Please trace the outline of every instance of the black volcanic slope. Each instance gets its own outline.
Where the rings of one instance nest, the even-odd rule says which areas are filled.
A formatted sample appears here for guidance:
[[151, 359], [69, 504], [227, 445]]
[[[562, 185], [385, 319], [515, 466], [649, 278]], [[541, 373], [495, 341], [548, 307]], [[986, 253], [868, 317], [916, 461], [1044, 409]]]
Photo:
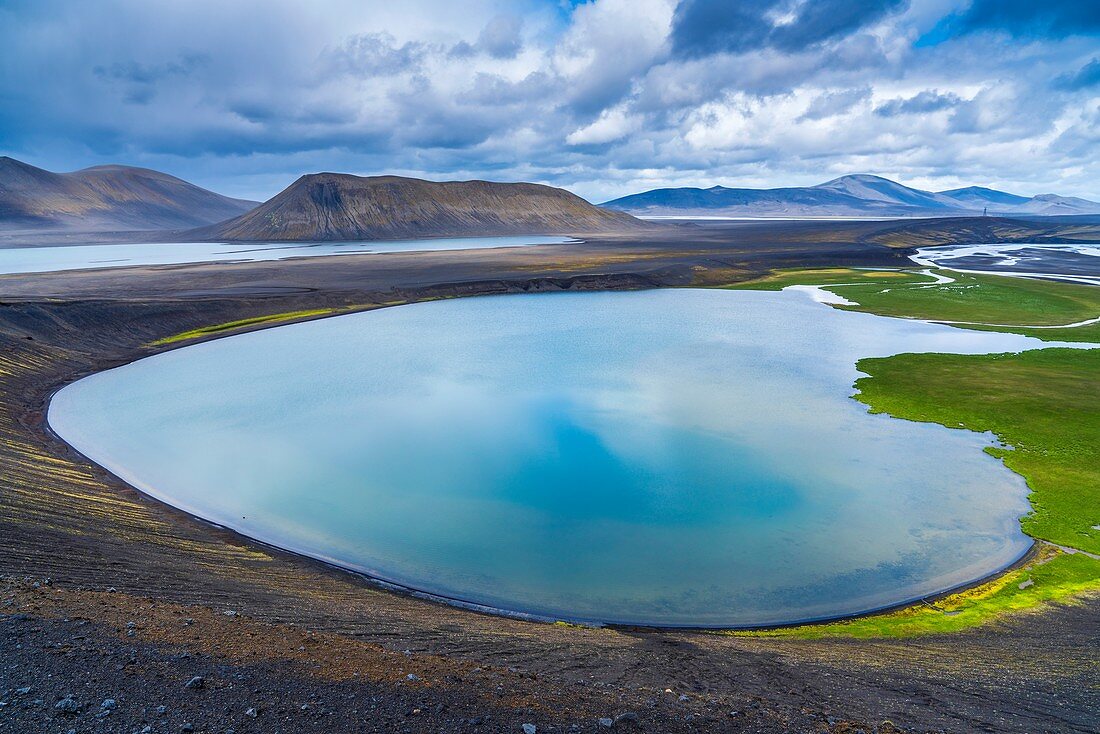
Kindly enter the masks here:
[[530, 183], [499, 183], [483, 181], [437, 182], [394, 176], [362, 177], [347, 174], [321, 173], [303, 176], [277, 196], [248, 213], [231, 220], [188, 233], [196, 238], [238, 240], [361, 240], [407, 238], [434, 236], [475, 236], [521, 234], [580, 234], [640, 230], [651, 226], [625, 213], [602, 209], [562, 189]]
[[41, 230], [64, 229], [88, 231], [181, 229], [209, 224], [239, 215], [255, 207], [257, 203], [222, 196], [167, 174], [147, 169], [115, 165], [94, 167], [70, 173], [53, 173], [7, 157], [0, 157], [0, 229]]

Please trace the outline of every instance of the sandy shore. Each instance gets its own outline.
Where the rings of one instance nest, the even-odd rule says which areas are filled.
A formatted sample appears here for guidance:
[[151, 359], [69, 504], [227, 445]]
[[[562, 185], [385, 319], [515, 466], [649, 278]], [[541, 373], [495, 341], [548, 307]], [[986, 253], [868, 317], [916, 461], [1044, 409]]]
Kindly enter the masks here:
[[[373, 588], [354, 575], [252, 543], [146, 498], [79, 457], [45, 430], [42, 411], [51, 392], [77, 378], [152, 353], [151, 342], [189, 329], [277, 312], [512, 291], [669, 286], [747, 277], [772, 263], [896, 265], [900, 253], [869, 244], [747, 246], [685, 240], [668, 243], [597, 242], [573, 248], [385, 256], [223, 266], [153, 268], [0, 279], [0, 569], [0, 731], [179, 731], [187, 723], [196, 731], [520, 731], [523, 722], [544, 731], [601, 730], [598, 718], [622, 715], [615, 728], [651, 731], [976, 731], [1089, 731], [1100, 695], [1094, 652], [1100, 642], [1100, 603], [1014, 617], [971, 633], [906, 641], [811, 641], [735, 638], [706, 633], [595, 629], [539, 624], [484, 615]], [[69, 692], [82, 709], [73, 715], [53, 708]], [[202, 688], [183, 687], [194, 675], [205, 678]]]

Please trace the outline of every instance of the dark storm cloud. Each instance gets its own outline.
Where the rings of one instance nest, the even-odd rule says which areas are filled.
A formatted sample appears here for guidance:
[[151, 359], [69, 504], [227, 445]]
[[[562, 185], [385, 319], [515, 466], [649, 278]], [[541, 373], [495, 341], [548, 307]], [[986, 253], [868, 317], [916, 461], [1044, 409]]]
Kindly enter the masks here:
[[197, 69], [208, 64], [210, 60], [209, 55], [202, 53], [185, 53], [180, 56], [178, 60], [159, 64], [144, 64], [132, 61], [114, 63], [108, 66], [98, 65], [93, 68], [94, 75], [121, 88], [127, 101], [139, 104], [147, 104], [156, 92], [157, 86], [171, 77], [186, 77]]
[[696, 58], [722, 52], [738, 53], [766, 47], [772, 47], [790, 51], [846, 36], [908, 6], [907, 0], [814, 0], [810, 2], [796, 2], [792, 0], [747, 0], [736, 2], [728, 0], [683, 0], [676, 9], [671, 38], [673, 51], [679, 57]]

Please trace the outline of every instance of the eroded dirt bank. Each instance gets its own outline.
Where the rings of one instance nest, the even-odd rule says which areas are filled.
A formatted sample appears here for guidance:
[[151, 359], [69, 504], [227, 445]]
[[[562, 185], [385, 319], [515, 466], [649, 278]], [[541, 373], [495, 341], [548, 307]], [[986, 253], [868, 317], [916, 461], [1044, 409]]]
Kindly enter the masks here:
[[150, 342], [189, 329], [276, 312], [510, 291], [648, 287], [744, 277], [773, 263], [897, 264], [897, 254], [871, 246], [760, 249], [597, 243], [586, 247], [348, 258], [226, 266], [155, 268], [0, 278], [0, 575], [0, 732], [177, 732], [189, 727], [198, 732], [519, 731], [529, 722], [541, 732], [602, 731], [601, 717], [622, 731], [1016, 731], [1093, 731], [1100, 690], [1094, 652], [1100, 644], [1100, 603], [1017, 617], [971, 633], [909, 641], [807, 641], [735, 638], [700, 633], [594, 629], [528, 623], [461, 611], [374, 588], [357, 577], [254, 544], [139, 495], [78, 456], [46, 432], [41, 413], [50, 393], [74, 378], [151, 353]]

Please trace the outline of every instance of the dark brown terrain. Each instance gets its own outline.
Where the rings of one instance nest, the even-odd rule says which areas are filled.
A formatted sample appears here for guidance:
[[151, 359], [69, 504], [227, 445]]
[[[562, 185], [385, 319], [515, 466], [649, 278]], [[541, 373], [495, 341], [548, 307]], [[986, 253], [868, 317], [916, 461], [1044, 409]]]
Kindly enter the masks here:
[[69, 173], [55, 173], [6, 157], [0, 157], [0, 229], [19, 232], [44, 230], [71, 229], [107, 231], [180, 229], [221, 221], [241, 214], [255, 207], [258, 203], [225, 197], [164, 173], [147, 169], [116, 165], [98, 166]]
[[425, 237], [524, 234], [603, 233], [615, 231], [640, 231], [652, 226], [624, 213], [600, 208], [563, 189], [528, 183], [501, 183], [484, 181], [438, 182], [395, 176], [360, 177], [348, 174], [321, 173], [302, 176], [289, 187], [254, 210], [232, 220], [188, 233], [189, 238], [208, 240], [278, 241], [285, 240], [362, 240]]
[[[522, 732], [525, 723], [545, 732], [698, 732], [1093, 732], [1100, 707], [1100, 599], [1018, 616], [967, 633], [907, 640], [782, 640], [697, 632], [583, 628], [526, 622], [474, 613], [378, 588], [364, 578], [255, 543], [149, 499], [85, 460], [51, 435], [42, 418], [51, 393], [73, 379], [156, 352], [155, 339], [227, 321], [320, 307], [371, 308], [430, 298], [516, 292], [640, 288], [730, 282], [783, 266], [904, 265], [908, 245], [952, 235], [939, 224], [800, 224], [669, 227], [644, 235], [591, 238], [583, 244], [487, 250], [348, 256], [228, 265], [171, 266], [0, 277], [0, 700], [0, 733], [173, 732]], [[964, 225], [986, 237], [1087, 238], [1087, 230], [989, 219]]]

